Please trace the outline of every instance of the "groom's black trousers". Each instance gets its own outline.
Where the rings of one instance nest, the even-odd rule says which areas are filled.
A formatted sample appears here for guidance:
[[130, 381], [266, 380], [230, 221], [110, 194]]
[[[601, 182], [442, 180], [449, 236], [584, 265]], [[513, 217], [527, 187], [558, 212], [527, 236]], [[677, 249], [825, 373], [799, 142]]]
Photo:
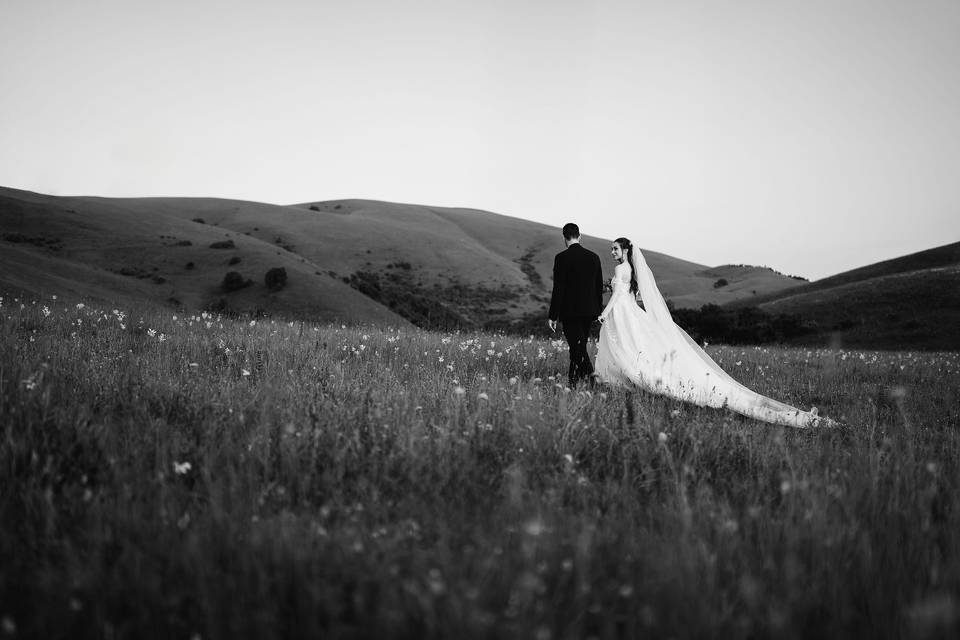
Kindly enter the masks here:
[[593, 374], [594, 370], [587, 351], [587, 341], [590, 329], [595, 316], [575, 316], [561, 318], [562, 329], [569, 346], [570, 360], [568, 379], [571, 387], [575, 386], [578, 381], [589, 377]]

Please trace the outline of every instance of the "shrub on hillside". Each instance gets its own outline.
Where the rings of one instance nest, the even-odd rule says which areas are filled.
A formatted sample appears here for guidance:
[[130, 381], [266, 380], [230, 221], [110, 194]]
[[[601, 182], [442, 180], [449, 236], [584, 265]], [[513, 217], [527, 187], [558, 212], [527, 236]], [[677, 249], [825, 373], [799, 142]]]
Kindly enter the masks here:
[[231, 292], [236, 291], [251, 285], [253, 280], [244, 279], [240, 272], [232, 271], [226, 274], [221, 284], [221, 289], [225, 292]]
[[209, 247], [215, 249], [231, 249], [235, 248], [235, 243], [231, 240], [225, 240], [223, 241], [218, 241], [210, 244]]
[[716, 288], [720, 288], [728, 285], [729, 284], [727, 280], [723, 278], [721, 278], [714, 282], [713, 287]]
[[287, 273], [285, 268], [279, 267], [268, 270], [265, 275], [265, 283], [268, 289], [272, 291], [278, 291], [284, 288], [287, 282]]
[[241, 259], [239, 256], [232, 256], [228, 262], [228, 266], [229, 264], [231, 266], [240, 263]]

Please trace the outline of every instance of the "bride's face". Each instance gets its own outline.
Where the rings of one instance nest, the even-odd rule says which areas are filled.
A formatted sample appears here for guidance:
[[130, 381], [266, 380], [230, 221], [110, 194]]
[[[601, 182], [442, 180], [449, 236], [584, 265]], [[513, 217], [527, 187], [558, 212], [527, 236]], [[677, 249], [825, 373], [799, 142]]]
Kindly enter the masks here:
[[624, 257], [622, 249], [618, 243], [614, 242], [610, 248], [610, 252], [613, 259], [618, 263], [623, 261]]

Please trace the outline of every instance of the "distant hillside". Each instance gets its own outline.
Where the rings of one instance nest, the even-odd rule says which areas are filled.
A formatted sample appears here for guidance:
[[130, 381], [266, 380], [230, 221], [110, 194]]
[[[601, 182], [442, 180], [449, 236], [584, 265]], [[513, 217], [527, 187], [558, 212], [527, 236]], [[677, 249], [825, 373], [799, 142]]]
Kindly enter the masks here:
[[[866, 266], [758, 299], [760, 309], [771, 314], [796, 314], [812, 331], [796, 341], [807, 344], [842, 345], [854, 347], [960, 350], [960, 241], [946, 245]], [[727, 306], [733, 309], [744, 306], [743, 301]]]
[[829, 289], [840, 285], [865, 281], [873, 278], [960, 264], [960, 241], [946, 245], [871, 264], [808, 283], [800, 284], [774, 292], [758, 296], [751, 300], [742, 299], [728, 303], [732, 306], [759, 305], [783, 299], [793, 294], [808, 294], [815, 291]]
[[723, 305], [733, 302], [744, 304], [753, 304], [755, 300], [791, 288], [804, 280], [794, 277], [786, 276], [770, 268], [744, 265], [724, 265], [695, 272], [697, 279], [691, 279], [687, 284], [688, 293], [680, 295], [668, 296], [674, 307], [681, 308], [694, 308], [707, 304]]
[[[37, 293], [61, 290], [103, 299], [149, 299], [176, 307], [217, 308], [228, 311], [397, 324], [408, 320], [425, 326], [516, 327], [528, 323], [542, 324], [550, 293], [553, 256], [564, 247], [558, 228], [485, 211], [358, 200], [319, 202], [285, 206], [209, 198], [142, 198], [56, 197], [0, 187], [0, 288]], [[721, 271], [646, 249], [644, 253], [666, 297], [678, 306], [698, 306], [707, 302], [728, 302], [786, 288], [796, 281], [765, 268], [743, 267]], [[613, 274], [607, 240], [585, 236], [582, 243], [602, 255], [606, 278]], [[287, 286], [270, 292], [264, 282], [265, 272], [278, 266], [287, 270]], [[252, 284], [236, 291], [225, 291], [220, 285], [231, 270]], [[225, 249], [210, 248], [217, 242], [233, 243]], [[722, 276], [727, 284], [715, 286]]]
[[[120, 201], [89, 198], [59, 198], [0, 188], [0, 290], [35, 295], [59, 293], [116, 304], [126, 301], [148, 300], [175, 308], [212, 309], [236, 312], [277, 314], [286, 317], [407, 325], [406, 321], [300, 256], [263, 241], [200, 222], [170, 213], [162, 207], [130, 208]], [[288, 283], [281, 291], [269, 291], [264, 282], [266, 271], [278, 267], [286, 270]], [[230, 293], [220, 286], [228, 272], [236, 272], [251, 285]], [[216, 242], [231, 242], [232, 248], [210, 248]]]

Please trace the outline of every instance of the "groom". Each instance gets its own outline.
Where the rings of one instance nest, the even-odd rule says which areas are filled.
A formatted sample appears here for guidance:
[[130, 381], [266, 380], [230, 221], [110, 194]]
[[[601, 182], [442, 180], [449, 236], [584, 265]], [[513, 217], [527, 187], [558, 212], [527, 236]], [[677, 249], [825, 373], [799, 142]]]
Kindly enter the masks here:
[[591, 378], [594, 370], [587, 351], [587, 339], [592, 322], [597, 318], [602, 309], [602, 276], [600, 256], [580, 246], [580, 229], [573, 223], [567, 223], [562, 229], [566, 250], [556, 255], [553, 270], [553, 287], [549, 312], [548, 326], [555, 333], [558, 319], [562, 324], [563, 333], [569, 345], [570, 361], [568, 379], [571, 387], [584, 378]]

